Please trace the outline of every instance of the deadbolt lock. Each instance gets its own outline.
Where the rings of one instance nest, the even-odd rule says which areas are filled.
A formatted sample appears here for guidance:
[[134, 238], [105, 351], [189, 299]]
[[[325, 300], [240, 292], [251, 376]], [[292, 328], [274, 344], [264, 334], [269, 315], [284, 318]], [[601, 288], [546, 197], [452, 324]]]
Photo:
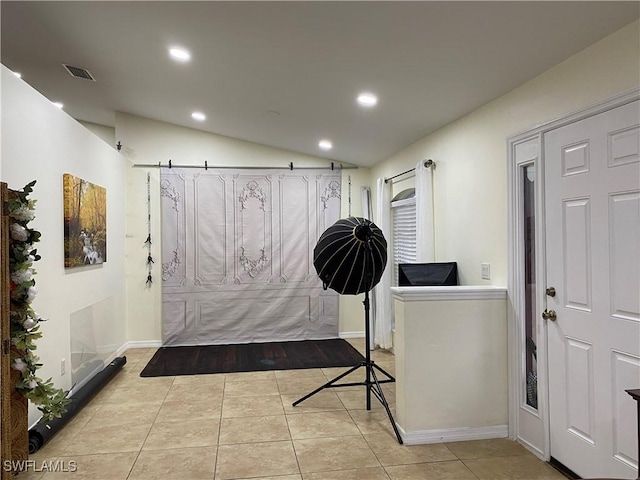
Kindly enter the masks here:
[[556, 289], [553, 287], [550, 287], [546, 288], [546, 295], [551, 297], [555, 297], [556, 293]]
[[557, 315], [555, 311], [556, 310], [549, 310], [545, 309], [542, 313], [542, 318], [546, 320], [549, 320], [554, 321], [557, 319]]

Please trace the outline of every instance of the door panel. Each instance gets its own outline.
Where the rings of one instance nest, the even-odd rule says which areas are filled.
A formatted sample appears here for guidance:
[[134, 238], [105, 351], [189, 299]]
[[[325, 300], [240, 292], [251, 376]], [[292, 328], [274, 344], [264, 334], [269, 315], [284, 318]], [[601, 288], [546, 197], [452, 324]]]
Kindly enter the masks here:
[[637, 295], [640, 290], [640, 277], [637, 273], [637, 266], [640, 262], [640, 251], [637, 244], [637, 240], [640, 236], [640, 227], [637, 220], [640, 216], [640, 196], [638, 192], [609, 195], [610, 238], [610, 260], [611, 280], [610, 285], [611, 307], [611, 315], [618, 318], [636, 321], [640, 321], [640, 313], [638, 309]]
[[563, 236], [563, 250], [565, 254], [564, 277], [565, 307], [585, 311], [591, 311], [591, 238], [589, 234], [591, 214], [590, 198], [563, 200], [563, 213], [561, 229]]
[[640, 206], [640, 124], [639, 101], [626, 105], [549, 132], [544, 137], [545, 179], [545, 227], [547, 287], [556, 287], [557, 296], [547, 298], [547, 308], [557, 311], [556, 321], [548, 320], [549, 404], [551, 455], [582, 477], [599, 477], [637, 478], [637, 444], [635, 404], [623, 390], [640, 387]]

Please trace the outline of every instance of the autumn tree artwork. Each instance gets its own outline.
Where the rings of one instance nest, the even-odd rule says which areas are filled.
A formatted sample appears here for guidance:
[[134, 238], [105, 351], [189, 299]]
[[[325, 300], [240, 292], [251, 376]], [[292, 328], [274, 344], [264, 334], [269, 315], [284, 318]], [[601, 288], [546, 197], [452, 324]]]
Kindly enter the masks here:
[[64, 246], [65, 258], [64, 262], [65, 268], [73, 268], [88, 265], [100, 264], [107, 261], [106, 212], [106, 189], [70, 174], [65, 173], [63, 177], [64, 195]]

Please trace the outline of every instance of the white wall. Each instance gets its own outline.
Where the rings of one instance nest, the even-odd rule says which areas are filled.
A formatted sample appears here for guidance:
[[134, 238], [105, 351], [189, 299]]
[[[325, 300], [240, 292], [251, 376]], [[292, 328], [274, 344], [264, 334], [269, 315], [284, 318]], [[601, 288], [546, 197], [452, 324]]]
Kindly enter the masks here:
[[[166, 164], [170, 158], [173, 165], [203, 165], [206, 159], [210, 167], [216, 165], [248, 166], [288, 166], [290, 162], [299, 167], [325, 167], [330, 165], [330, 160], [305, 155], [144, 118], [122, 113], [116, 113], [116, 142], [120, 141], [123, 146], [122, 152], [136, 164]], [[127, 203], [126, 276], [128, 303], [128, 340], [133, 341], [159, 341], [161, 337], [161, 301], [160, 242], [159, 169], [130, 168], [127, 175], [128, 195]], [[348, 215], [348, 176], [352, 177], [352, 215], [361, 215], [360, 187], [369, 183], [368, 169], [350, 169], [343, 171], [342, 192], [342, 216]], [[342, 297], [340, 301], [340, 332], [363, 331], [363, 314], [358, 297]], [[154, 283], [150, 288], [146, 287], [146, 251], [143, 244], [147, 236], [147, 196], [146, 173], [150, 173], [152, 185], [152, 254], [158, 265], [153, 273]]]
[[80, 124], [90, 131], [99, 138], [101, 139], [111, 147], [116, 149], [115, 130], [116, 128], [84, 121], [79, 121]]
[[[451, 124], [424, 138], [373, 168], [371, 174], [372, 178], [393, 175], [413, 167], [421, 159], [432, 158], [437, 164], [434, 175], [435, 241], [436, 261], [457, 261], [462, 285], [489, 284], [507, 286], [507, 175], [506, 140], [509, 136], [631, 89], [640, 85], [640, 22], [635, 22], [598, 42], [518, 88]], [[481, 262], [491, 263], [491, 281], [481, 280]], [[412, 182], [403, 182], [402, 190]]]
[[[109, 334], [108, 344], [117, 350], [125, 341], [124, 239], [125, 235], [126, 159], [33, 89], [3, 66], [1, 70], [2, 88], [2, 140], [1, 153], [2, 181], [7, 182], [10, 188], [19, 189], [32, 180], [37, 180], [32, 198], [37, 199], [36, 219], [30, 224], [42, 233], [42, 240], [37, 246], [42, 259], [34, 265], [38, 273], [35, 277], [39, 293], [33, 305], [35, 310], [49, 320], [42, 324], [43, 337], [37, 341], [37, 352], [44, 366], [37, 372], [41, 378], [51, 377], [58, 387], [66, 389], [71, 388], [70, 361], [71, 317], [76, 312], [91, 307], [97, 319], [96, 329]], [[108, 261], [102, 265], [79, 268], [65, 271], [63, 243], [63, 173], [69, 173], [107, 188], [107, 241]], [[67, 373], [61, 377], [60, 361], [64, 357], [67, 361]], [[31, 409], [30, 424], [39, 417], [37, 410]]]

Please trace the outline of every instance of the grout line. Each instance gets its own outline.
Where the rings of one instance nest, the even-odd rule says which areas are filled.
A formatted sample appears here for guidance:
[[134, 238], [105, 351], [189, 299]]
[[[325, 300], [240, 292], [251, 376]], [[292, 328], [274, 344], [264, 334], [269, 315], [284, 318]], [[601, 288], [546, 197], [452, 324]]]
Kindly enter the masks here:
[[302, 472], [300, 463], [294, 440], [292, 436], [291, 430], [290, 428], [288, 416], [286, 415], [286, 411], [284, 411], [284, 403], [281, 395], [281, 401], [283, 408], [283, 413], [285, 417], [285, 420], [287, 424], [287, 428], [289, 433], [290, 440], [298, 469], [298, 473], [302, 479]]
[[220, 412], [218, 422], [218, 434], [216, 444], [216, 456], [215, 460], [212, 480], [215, 480], [217, 472], [218, 466], [219, 457], [220, 439], [222, 424], [223, 417], [222, 416], [224, 404], [226, 387], [227, 383], [227, 378], [226, 374], [223, 374], [223, 386], [221, 394]]

